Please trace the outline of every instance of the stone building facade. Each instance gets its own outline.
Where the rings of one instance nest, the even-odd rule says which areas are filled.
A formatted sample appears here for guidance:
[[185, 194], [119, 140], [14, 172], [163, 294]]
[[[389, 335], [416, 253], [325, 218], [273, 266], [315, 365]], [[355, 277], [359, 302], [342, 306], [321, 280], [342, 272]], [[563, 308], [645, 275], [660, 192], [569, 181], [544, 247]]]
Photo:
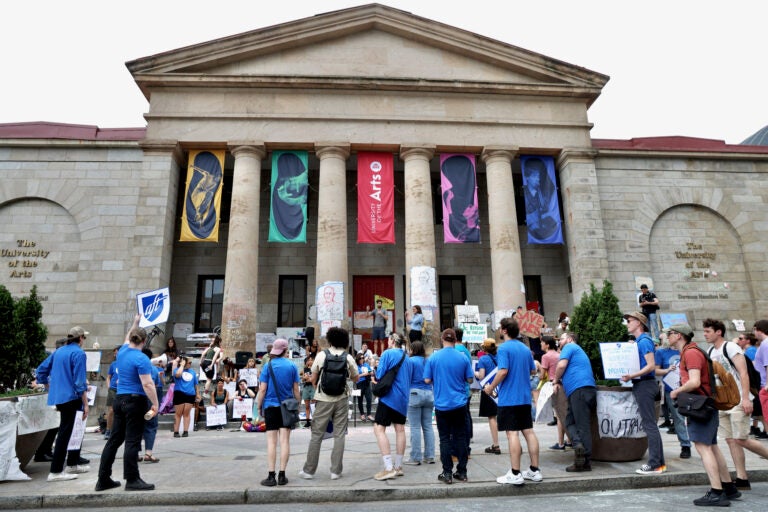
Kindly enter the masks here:
[[[681, 137], [622, 140], [591, 139], [588, 110], [609, 78], [604, 75], [379, 4], [328, 13], [131, 61], [126, 65], [149, 102], [146, 128], [112, 129], [45, 123], [0, 124], [0, 245], [4, 284], [17, 295], [37, 284], [52, 342], [74, 324], [85, 325], [98, 340], [119, 342], [135, 308], [135, 294], [170, 285], [172, 309], [168, 327], [186, 323], [199, 332], [219, 326], [230, 350], [252, 349], [255, 333], [312, 324], [316, 287], [327, 281], [345, 282], [345, 309], [350, 315], [372, 300], [354, 293], [358, 284], [375, 278], [391, 284], [396, 329], [401, 330], [413, 266], [434, 266], [439, 282], [435, 328], [450, 324], [450, 305], [468, 302], [491, 314], [529, 302], [536, 302], [552, 325], [561, 311], [570, 312], [588, 286], [610, 278], [625, 310], [634, 309], [639, 280], [651, 279], [665, 311], [682, 313], [698, 325], [707, 316], [751, 322], [765, 314], [768, 303], [760, 285], [764, 278], [768, 148]], [[219, 242], [178, 242], [188, 154], [194, 149], [226, 149], [224, 207]], [[307, 243], [267, 242], [271, 152], [294, 149], [310, 152]], [[439, 216], [439, 154], [452, 152], [473, 153], [477, 158], [481, 244], [444, 244]], [[395, 245], [357, 244], [356, 154], [362, 151], [390, 152], [395, 160]], [[565, 245], [531, 245], [526, 242], [519, 156], [546, 155], [555, 157]]]

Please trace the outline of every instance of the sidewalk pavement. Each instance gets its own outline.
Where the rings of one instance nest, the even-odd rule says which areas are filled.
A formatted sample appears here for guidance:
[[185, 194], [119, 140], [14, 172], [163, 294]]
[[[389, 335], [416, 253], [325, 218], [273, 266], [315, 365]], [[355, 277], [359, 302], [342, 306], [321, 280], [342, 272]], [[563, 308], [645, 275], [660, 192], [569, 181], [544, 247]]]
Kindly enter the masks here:
[[[488, 423], [474, 417], [474, 436], [468, 470], [469, 482], [447, 485], [436, 480], [440, 470], [439, 449], [436, 445], [438, 461], [435, 465], [404, 466], [405, 475], [393, 480], [375, 481], [372, 476], [383, 467], [371, 423], [350, 422], [345, 451], [342, 479], [330, 480], [330, 454], [332, 439], [323, 441], [319, 467], [314, 479], [306, 481], [297, 475], [304, 463], [310, 435], [309, 430], [300, 428], [291, 432], [291, 455], [287, 470], [288, 485], [269, 488], [258, 484], [267, 475], [265, 434], [240, 432], [233, 423], [223, 431], [196, 430], [187, 438], [174, 438], [165, 416], [161, 421], [154, 452], [161, 462], [140, 464], [141, 478], [156, 485], [156, 490], [147, 492], [127, 492], [121, 488], [98, 493], [94, 491], [100, 455], [105, 442], [100, 434], [86, 434], [81, 455], [91, 460], [89, 472], [67, 482], [46, 482], [50, 464], [31, 462], [24, 470], [33, 480], [0, 483], [0, 509], [131, 506], [295, 503], [485, 497], [584, 492], [686, 485], [702, 486], [702, 492], [709, 486], [696, 449], [689, 460], [679, 459], [680, 447], [676, 436], [662, 432], [668, 471], [662, 475], [644, 476], [634, 473], [646, 460], [619, 463], [593, 462], [591, 473], [565, 473], [565, 467], [573, 462], [573, 451], [556, 452], [546, 449], [556, 442], [556, 427], [537, 424], [535, 430], [541, 447], [540, 466], [544, 479], [541, 483], [528, 482], [522, 487], [497, 484], [495, 479], [509, 471], [510, 463], [506, 438], [500, 437], [501, 455], [485, 454], [484, 449], [491, 444]], [[768, 481], [768, 461], [747, 451], [746, 462], [751, 481]], [[113, 467], [113, 478], [122, 482], [122, 448]], [[529, 458], [523, 440], [522, 469], [528, 468]], [[722, 441], [720, 446], [732, 470], [733, 466], [726, 444]], [[409, 427], [406, 427], [407, 444], [406, 459], [410, 447]], [[388, 435], [394, 447], [394, 432], [390, 426]], [[743, 499], [750, 500], [748, 490]]]

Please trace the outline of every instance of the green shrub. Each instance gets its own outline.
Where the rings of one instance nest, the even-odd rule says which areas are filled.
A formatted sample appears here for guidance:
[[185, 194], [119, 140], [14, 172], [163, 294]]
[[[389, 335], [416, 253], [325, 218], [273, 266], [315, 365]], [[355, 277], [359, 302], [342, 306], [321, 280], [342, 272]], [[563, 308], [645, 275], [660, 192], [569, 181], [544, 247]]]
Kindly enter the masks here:
[[47, 335], [47, 329], [42, 322], [42, 305], [37, 296], [37, 287], [33, 287], [28, 297], [23, 297], [14, 300], [10, 293], [4, 286], [0, 285], [0, 323], [3, 327], [3, 347], [0, 351], [0, 394], [16, 389], [25, 389], [31, 383], [33, 370], [46, 358], [45, 343]]
[[604, 376], [599, 343], [608, 342], [624, 341], [628, 340], [628, 332], [626, 326], [623, 322], [623, 314], [619, 307], [618, 298], [614, 295], [611, 282], [605, 279], [601, 290], [597, 290], [594, 284], [590, 284], [590, 294], [584, 293], [580, 302], [575, 308], [569, 326], [569, 331], [576, 333], [579, 339], [579, 344], [589, 356], [596, 380], [602, 380]]

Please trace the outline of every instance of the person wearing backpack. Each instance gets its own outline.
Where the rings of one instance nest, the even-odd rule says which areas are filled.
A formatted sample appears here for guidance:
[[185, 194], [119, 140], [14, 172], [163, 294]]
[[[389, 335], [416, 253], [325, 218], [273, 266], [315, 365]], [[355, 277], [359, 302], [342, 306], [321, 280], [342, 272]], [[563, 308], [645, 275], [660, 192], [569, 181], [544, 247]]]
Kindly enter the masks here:
[[[732, 482], [722, 453], [717, 444], [717, 435], [719, 416], [711, 406], [709, 417], [704, 419], [687, 418], [688, 434], [701, 459], [710, 484], [710, 490], [703, 496], [694, 500], [694, 504], [700, 506], [730, 506], [730, 500], [740, 498], [741, 494]], [[670, 346], [680, 351], [680, 385], [669, 394], [674, 401], [681, 397], [681, 393], [708, 397], [712, 396], [713, 379], [706, 353], [699, 349], [693, 341], [693, 330], [688, 324], [674, 324], [666, 331]], [[727, 481], [721, 481], [721, 475], [725, 475]], [[683, 407], [679, 401], [676, 406]]]
[[331, 479], [335, 480], [341, 478], [343, 467], [343, 456], [348, 418], [348, 391], [347, 380], [357, 381], [358, 375], [357, 365], [347, 350], [349, 343], [349, 335], [346, 330], [338, 327], [331, 327], [326, 334], [326, 339], [331, 346], [327, 349], [318, 352], [311, 369], [311, 383], [316, 386], [315, 400], [316, 406], [311, 425], [311, 437], [304, 466], [299, 472], [300, 478], [313, 479], [317, 470], [321, 445], [329, 423], [333, 422], [333, 448], [331, 454]]
[[768, 460], [768, 448], [755, 439], [749, 438], [753, 406], [745, 357], [741, 348], [737, 343], [723, 339], [726, 333], [724, 324], [719, 320], [707, 318], [703, 323], [705, 340], [712, 345], [708, 352], [709, 357], [714, 361], [718, 362], [735, 378], [741, 397], [741, 403], [726, 411], [719, 411], [719, 423], [718, 436], [725, 439], [727, 443], [736, 468], [736, 488], [742, 490], [751, 490], [746, 469], [744, 448]]

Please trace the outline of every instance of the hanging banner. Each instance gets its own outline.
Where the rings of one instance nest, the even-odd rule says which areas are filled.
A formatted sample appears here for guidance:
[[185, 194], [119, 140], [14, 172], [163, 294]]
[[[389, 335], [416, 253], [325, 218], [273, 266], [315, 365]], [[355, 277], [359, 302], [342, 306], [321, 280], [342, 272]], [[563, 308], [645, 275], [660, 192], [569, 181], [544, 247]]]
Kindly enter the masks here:
[[445, 243], [476, 243], [480, 241], [479, 219], [476, 176], [475, 155], [471, 154], [441, 154], [440, 159], [443, 217], [444, 239]]
[[316, 289], [316, 303], [317, 319], [321, 321], [342, 321], [344, 318], [344, 283], [335, 281], [324, 283]]
[[395, 244], [394, 223], [394, 182], [393, 157], [391, 153], [362, 152], [357, 154], [358, 168], [358, 243]]
[[410, 268], [411, 301], [411, 305], [418, 305], [422, 307], [425, 320], [431, 321], [433, 319], [427, 317], [431, 312], [426, 311], [425, 307], [437, 307], [436, 278], [436, 272], [433, 267], [423, 266], [415, 266]]
[[180, 241], [207, 242], [218, 242], [218, 231], [220, 218], [225, 150], [210, 151], [195, 150], [190, 151], [180, 236]]
[[270, 221], [268, 241], [273, 242], [306, 242], [307, 201], [308, 193], [308, 153], [304, 151], [274, 151], [272, 157], [271, 196]]
[[544, 156], [520, 156], [523, 179], [523, 185], [526, 213], [526, 220], [529, 244], [563, 244], [562, 230], [555, 176], [554, 161], [552, 157]]
[[375, 294], [374, 297], [374, 303], [378, 302], [380, 299], [382, 302], [382, 308], [385, 309], [390, 310], [395, 308], [394, 300], [377, 294]]

